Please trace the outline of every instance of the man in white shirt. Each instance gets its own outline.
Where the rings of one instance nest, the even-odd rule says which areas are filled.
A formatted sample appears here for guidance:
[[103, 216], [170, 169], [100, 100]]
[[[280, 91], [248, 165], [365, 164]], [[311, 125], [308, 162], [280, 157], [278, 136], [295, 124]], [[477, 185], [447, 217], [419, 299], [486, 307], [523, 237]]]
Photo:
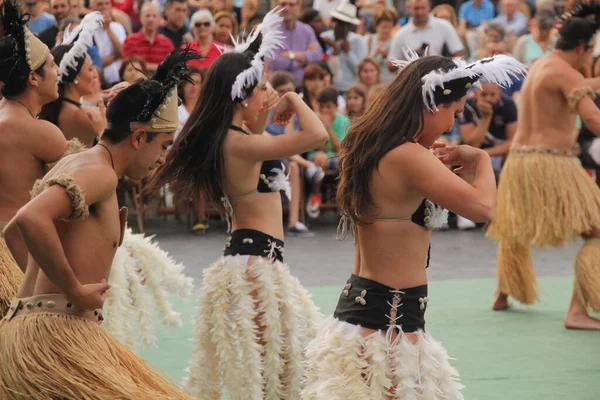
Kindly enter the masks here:
[[114, 21], [112, 17], [112, 8], [110, 0], [91, 0], [91, 7], [92, 11], [100, 11], [104, 16], [104, 23], [102, 28], [97, 30], [94, 34], [94, 41], [98, 48], [102, 61], [104, 80], [106, 84], [111, 85], [120, 82], [119, 71], [122, 61], [122, 45], [127, 35], [125, 28], [119, 23]]
[[407, 47], [415, 51], [419, 54], [422, 54], [425, 48], [428, 48], [428, 55], [435, 55], [439, 56], [443, 55], [462, 56], [464, 48], [461, 39], [453, 26], [447, 21], [435, 17], [430, 14], [431, 8], [430, 0], [413, 0], [411, 4], [412, 5], [411, 20], [394, 35], [390, 46], [390, 50], [388, 54], [388, 68], [393, 73], [397, 68], [389, 62], [390, 58], [404, 59], [403, 48]]

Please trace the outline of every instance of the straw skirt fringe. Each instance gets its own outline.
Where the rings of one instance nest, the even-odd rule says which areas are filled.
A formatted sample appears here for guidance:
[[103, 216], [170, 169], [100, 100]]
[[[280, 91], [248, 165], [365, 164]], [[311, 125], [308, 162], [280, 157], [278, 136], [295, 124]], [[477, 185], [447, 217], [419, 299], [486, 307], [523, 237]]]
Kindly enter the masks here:
[[600, 238], [588, 239], [581, 248], [578, 253], [575, 262], [575, 278], [576, 292], [586, 306], [590, 308], [595, 312], [600, 312]]
[[3, 319], [0, 323], [0, 396], [1, 400], [25, 400], [35, 399], [104, 400], [108, 399], [131, 400], [151, 399], [155, 400], [192, 399], [150, 368], [145, 362], [128, 350], [96, 323], [80, 318], [54, 314], [42, 313], [40, 314], [16, 316], [11, 320]]
[[245, 258], [238, 256], [224, 256], [204, 272], [203, 285], [199, 297], [195, 329], [193, 354], [184, 383], [185, 390], [194, 395], [201, 395], [209, 399], [220, 399], [224, 387], [232, 400], [250, 400], [299, 399], [305, 373], [305, 349], [309, 341], [315, 337], [320, 316], [308, 293], [290, 273], [288, 267], [282, 263], [258, 257], [254, 263], [248, 264]]
[[597, 185], [587, 174], [575, 158], [543, 152], [530, 152], [526, 153], [511, 151], [501, 173], [494, 216], [487, 233], [490, 238], [499, 241], [499, 248], [497, 260], [497, 272], [500, 288], [503, 292], [526, 304], [533, 304], [538, 298], [530, 250], [530, 246], [541, 247], [545, 246], [560, 247], [570, 240], [576, 239], [589, 232], [595, 227], [600, 227], [600, 190]]
[[422, 331], [416, 332], [417, 340], [413, 345], [401, 332], [392, 340], [392, 330], [385, 332], [380, 331], [364, 336], [360, 327], [339, 320], [329, 316], [323, 323], [318, 335], [309, 345], [307, 351], [308, 364], [307, 383], [302, 395], [302, 400], [451, 400], [464, 399], [460, 391], [464, 387], [458, 381], [458, 372], [450, 365], [448, 354], [439, 342], [433, 340], [429, 334]]
[[4, 240], [0, 235], [0, 319], [4, 316], [8, 310], [11, 301], [16, 295], [23, 278], [23, 273], [12, 256]]

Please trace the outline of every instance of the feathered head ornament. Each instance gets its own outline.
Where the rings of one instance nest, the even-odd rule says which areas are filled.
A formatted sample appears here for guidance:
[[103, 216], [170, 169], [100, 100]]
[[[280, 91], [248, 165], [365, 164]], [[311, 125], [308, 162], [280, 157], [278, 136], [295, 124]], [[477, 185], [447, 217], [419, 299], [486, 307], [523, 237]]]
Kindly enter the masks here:
[[73, 81], [79, 72], [89, 49], [93, 44], [93, 35], [96, 30], [103, 25], [104, 17], [100, 12], [96, 11], [86, 15], [78, 26], [72, 32], [69, 26], [65, 31], [61, 45], [72, 45], [71, 49], [63, 56], [59, 66], [62, 74], [59, 78], [59, 83], [64, 83]]
[[20, 75], [25, 75], [43, 66], [47, 59], [49, 54], [49, 50], [47, 46], [40, 41], [26, 26], [30, 15], [22, 15], [15, 0], [4, 0], [3, 11], [1, 16], [2, 36], [2, 46], [8, 45], [12, 47], [11, 57], [5, 57], [0, 62], [2, 64], [2, 71], [6, 71], [1, 78], [2, 80], [11, 78], [16, 71]]
[[[163, 60], [152, 77], [148, 80], [140, 80], [122, 91], [116, 96], [111, 105], [115, 104], [117, 108], [120, 103], [117, 98], [124, 96], [131, 96], [131, 100], [138, 104], [137, 111], [129, 120], [129, 129], [134, 130], [141, 127], [148, 132], [168, 132], [177, 130], [179, 124], [178, 115], [179, 100], [177, 94], [177, 85], [181, 80], [193, 83], [188, 67], [186, 63], [191, 60], [198, 60], [202, 58], [198, 53], [191, 51], [189, 45], [187, 47], [175, 50]], [[118, 109], [116, 114], [127, 112], [127, 110]], [[116, 113], [110, 112], [111, 116]]]
[[264, 69], [264, 56], [274, 57], [274, 52], [276, 48], [283, 48], [283, 42], [284, 36], [281, 27], [283, 19], [280, 15], [281, 8], [277, 7], [265, 15], [262, 23], [254, 30], [249, 34], [245, 40], [238, 40], [232, 37], [234, 46], [225, 48], [224, 52], [229, 53], [233, 52], [243, 54], [247, 54], [250, 60], [248, 68], [244, 69], [237, 77], [232, 87], [231, 96], [233, 100], [242, 100], [246, 98], [252, 90], [249, 90], [261, 80]]
[[[482, 59], [468, 65], [462, 58], [454, 58], [455, 69], [431, 71], [422, 77], [422, 95], [425, 106], [429, 111], [438, 112], [437, 105], [450, 103], [459, 99], [466, 95], [471, 86], [483, 78], [488, 82], [504, 87], [512, 85], [513, 81], [511, 76], [516, 77], [526, 76], [527, 67], [512, 57], [503, 54]], [[405, 60], [391, 60], [392, 64], [402, 69], [419, 58], [415, 52], [409, 49], [404, 49]]]
[[579, 18], [584, 19], [595, 27], [594, 32], [600, 27], [600, 3], [595, 1], [591, 1], [586, 4], [582, 3], [576, 6], [573, 10], [563, 13], [557, 20], [556, 28], [560, 28], [564, 23], [572, 18]]

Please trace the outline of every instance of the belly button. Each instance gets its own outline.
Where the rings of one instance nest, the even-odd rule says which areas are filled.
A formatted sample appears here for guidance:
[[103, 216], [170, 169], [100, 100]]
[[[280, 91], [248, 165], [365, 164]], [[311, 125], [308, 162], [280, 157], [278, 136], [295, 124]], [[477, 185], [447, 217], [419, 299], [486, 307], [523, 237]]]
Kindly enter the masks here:
[[116, 242], [113, 242], [113, 247], [116, 248], [118, 247], [118, 242], [114, 241]]

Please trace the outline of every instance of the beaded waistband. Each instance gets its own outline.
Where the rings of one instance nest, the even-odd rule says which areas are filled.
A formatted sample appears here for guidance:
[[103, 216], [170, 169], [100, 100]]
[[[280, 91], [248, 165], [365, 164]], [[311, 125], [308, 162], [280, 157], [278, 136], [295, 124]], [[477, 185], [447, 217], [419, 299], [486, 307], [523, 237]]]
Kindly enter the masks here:
[[68, 301], [64, 295], [60, 294], [44, 294], [25, 298], [14, 298], [11, 302], [9, 309], [4, 319], [9, 320], [21, 315], [42, 314], [54, 314], [85, 319], [93, 322], [100, 323], [104, 320], [102, 313], [102, 309], [92, 310], [81, 310], [76, 308]]
[[526, 146], [528, 145], [515, 145], [510, 149], [510, 153], [523, 154], [532, 154], [530, 153], [547, 154], [569, 157], [577, 157], [581, 152], [580, 145], [575, 145], [571, 147], [556, 147], [544, 145]]

